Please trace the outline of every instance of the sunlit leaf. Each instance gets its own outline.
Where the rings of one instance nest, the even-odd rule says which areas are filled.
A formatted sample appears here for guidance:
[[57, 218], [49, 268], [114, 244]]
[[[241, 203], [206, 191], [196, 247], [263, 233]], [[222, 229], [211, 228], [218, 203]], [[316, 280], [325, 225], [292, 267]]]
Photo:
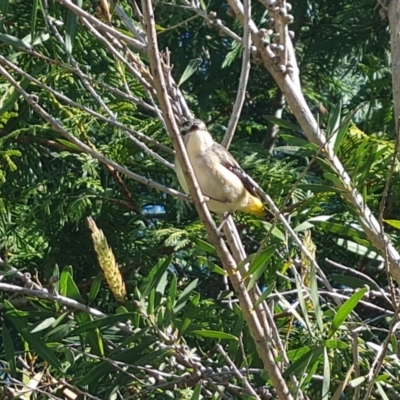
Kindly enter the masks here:
[[354, 309], [367, 291], [367, 288], [363, 288], [358, 291], [351, 296], [339, 309], [332, 322], [328, 335], [329, 339], [337, 331], [348, 316]]

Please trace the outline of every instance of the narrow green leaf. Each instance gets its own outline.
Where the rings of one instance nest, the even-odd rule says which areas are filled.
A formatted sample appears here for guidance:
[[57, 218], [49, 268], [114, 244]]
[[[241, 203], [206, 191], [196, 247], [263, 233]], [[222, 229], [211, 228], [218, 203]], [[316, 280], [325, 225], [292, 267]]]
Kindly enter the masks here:
[[279, 291], [275, 291], [275, 293], [278, 297], [279, 299], [279, 303], [284, 310], [292, 309], [291, 310], [291, 312], [295, 317], [301, 325], [306, 326], [307, 324], [306, 322], [297, 311], [297, 310], [292, 308], [292, 306], [287, 300], [287, 299], [280, 294]]
[[167, 298], [171, 299], [172, 304], [175, 304], [175, 301], [177, 293], [177, 279], [176, 275], [173, 275], [173, 277], [170, 286]]
[[316, 152], [312, 149], [308, 149], [303, 147], [297, 146], [286, 145], [284, 146], [277, 146], [275, 149], [276, 152], [281, 152], [285, 154], [292, 155], [300, 157], [312, 157], [315, 153]]
[[38, 324], [35, 328], [31, 330], [31, 333], [35, 333], [44, 330], [53, 325], [53, 323], [57, 320], [53, 317], [52, 317], [45, 319]]
[[[135, 365], [143, 365], [148, 364], [153, 365], [157, 365], [160, 356], [170, 354], [170, 349], [166, 350], [162, 349], [157, 351], [150, 351], [155, 339], [150, 337], [143, 339], [141, 343], [133, 348], [121, 351], [117, 355], [109, 357], [111, 359], [117, 361]], [[94, 365], [91, 369], [88, 369], [88, 373], [81, 378], [76, 384], [84, 386], [96, 382], [117, 369], [111, 363], [106, 361]], [[147, 356], [146, 363], [141, 364], [141, 362]], [[153, 359], [150, 358], [153, 354]]]
[[338, 134], [338, 129], [340, 125], [341, 112], [342, 106], [342, 101], [339, 101], [337, 105], [334, 108], [329, 114], [329, 116], [326, 131], [326, 136], [330, 138], [328, 144], [329, 148], [334, 151], [336, 141]]
[[189, 284], [179, 296], [176, 302], [175, 308], [174, 309], [174, 313], [178, 313], [186, 304], [192, 292], [197, 286], [199, 280], [195, 279]]
[[142, 298], [147, 297], [151, 290], [156, 287], [169, 267], [172, 259], [172, 255], [165, 259], [161, 259], [152, 269], [148, 275], [144, 280], [141, 285], [139, 290], [142, 294]]
[[348, 132], [351, 121], [349, 118], [346, 122], [342, 121], [337, 134], [334, 146], [334, 149], [335, 153], [337, 152], [346, 135], [347, 131]]
[[295, 278], [296, 286], [301, 310], [302, 310], [303, 315], [305, 324], [312, 338], [314, 337], [314, 332], [311, 325], [308, 314], [308, 311], [303, 294], [302, 285], [299, 279], [300, 279], [298, 275], [296, 275]]
[[378, 391], [380, 395], [382, 400], [390, 400], [386, 393], [385, 389], [382, 386], [379, 382], [375, 382], [375, 386], [376, 386]]
[[22, 47], [29, 50], [33, 47], [24, 41], [14, 36], [8, 34], [2, 33], [0, 33], [0, 41], [14, 47]]
[[308, 221], [304, 221], [299, 225], [294, 228], [294, 231], [298, 233], [303, 231], [308, 230], [314, 227], [314, 225]]
[[259, 297], [254, 305], [254, 308], [257, 308], [259, 304], [260, 304], [272, 293], [276, 286], [276, 282], [272, 282], [263, 293]]
[[353, 380], [349, 381], [349, 386], [353, 388], [354, 388], [365, 382], [367, 378], [365, 376], [361, 376], [361, 377], [356, 378]]
[[321, 333], [324, 331], [322, 315], [322, 312], [319, 300], [318, 289], [318, 285], [316, 276], [316, 272], [314, 264], [311, 265], [310, 276], [310, 286], [311, 298], [317, 322], [319, 328]]
[[103, 279], [103, 273], [99, 273], [93, 281], [88, 295], [88, 299], [89, 303], [92, 303], [96, 298], [99, 292]]
[[155, 315], [154, 314], [156, 297], [156, 291], [154, 287], [150, 292], [148, 296], [147, 310], [147, 314], [151, 316]]
[[223, 276], [227, 276], [227, 272], [223, 269], [211, 261], [206, 257], [201, 256], [197, 256], [197, 258], [202, 265], [206, 265], [209, 268], [210, 272], [214, 272], [218, 274]]
[[197, 316], [197, 307], [199, 303], [200, 299], [200, 294], [198, 293], [189, 303], [185, 309], [182, 319], [181, 327], [180, 327], [179, 331], [179, 335], [182, 336], [190, 325], [193, 319], [193, 318]]
[[66, 140], [62, 139], [57, 139], [56, 141], [62, 144], [66, 147], [71, 149], [72, 150], [76, 150], [80, 152], [81, 150], [78, 146]]
[[274, 253], [275, 251], [275, 246], [270, 246], [266, 248], [257, 256], [257, 257], [253, 259], [249, 267], [248, 273], [244, 276], [243, 280], [244, 280], [248, 279], [251, 275], [255, 274], [259, 269], [263, 269], [264, 270], [268, 261]]
[[[285, 242], [285, 237], [284, 233], [275, 226], [272, 230], [271, 233], [271, 234], [283, 242]], [[265, 230], [269, 231], [272, 226], [272, 224], [268, 222], [264, 221], [261, 221], [261, 223], [264, 227]]]
[[250, 263], [255, 257], [257, 253], [254, 253], [250, 254], [237, 264], [237, 270], [240, 271], [244, 268], [243, 267]]
[[11, 276], [16, 274], [16, 271], [10, 270], [12, 271], [6, 271], [0, 270], [0, 276]]
[[384, 220], [384, 222], [393, 227], [400, 230], [400, 221], [398, 220]]
[[340, 235], [346, 235], [351, 237], [355, 239], [359, 239], [365, 237], [365, 235], [363, 231], [356, 226], [351, 227], [353, 226], [342, 224], [336, 223], [328, 221], [313, 221], [314, 225], [326, 230], [329, 232], [336, 233]]
[[324, 173], [324, 177], [340, 187], [343, 187], [343, 183], [341, 179], [336, 175], [332, 173], [326, 172]]
[[390, 382], [392, 378], [391, 375], [387, 374], [382, 374], [378, 376], [377, 377], [375, 381], [376, 382]]
[[359, 244], [349, 240], [341, 239], [337, 239], [337, 244], [356, 254], [366, 257], [370, 259], [377, 260], [384, 262], [384, 258], [378, 254], [370, 248]]
[[357, 305], [367, 291], [367, 288], [363, 288], [352, 295], [339, 309], [336, 315], [333, 320], [328, 336], [330, 338], [339, 328], [348, 316], [353, 310]]
[[207, 7], [204, 1], [205, 0], [200, 0], [200, 4], [201, 8], [204, 12], [207, 10]]
[[35, 352], [46, 361], [55, 368], [60, 371], [63, 372], [62, 366], [58, 358], [54, 353], [39, 336], [38, 334], [33, 334], [29, 331], [29, 327], [28, 323], [26, 319], [12, 316], [11, 311], [16, 310], [12, 304], [5, 300], [4, 304], [7, 310], [6, 315], [12, 322], [18, 331], [24, 339]]
[[309, 346], [303, 346], [303, 347], [287, 351], [287, 355], [289, 359], [292, 363], [295, 362], [305, 355], [313, 350], [313, 347]]
[[32, 41], [35, 36], [36, 23], [37, 17], [38, 4], [38, 0], [33, 0], [32, 3], [31, 22], [31, 35]]
[[315, 352], [314, 348], [309, 350], [311, 351], [309, 351], [304, 354], [292, 364], [285, 370], [283, 375], [285, 378], [289, 378], [292, 374], [294, 374], [298, 373], [303, 370], [305, 366], [309, 364], [310, 360], [312, 359]]
[[195, 387], [192, 395], [190, 399], [191, 400], [199, 400], [200, 398], [201, 391], [202, 387], [202, 384], [200, 383], [198, 383]]
[[74, 281], [71, 272], [70, 274], [71, 268], [70, 266], [64, 268], [61, 274], [60, 279], [60, 293], [65, 296], [75, 300], [81, 303], [85, 303], [81, 295], [77, 286]]
[[322, 400], [328, 400], [329, 398], [330, 384], [331, 378], [330, 363], [327, 348], [324, 348], [324, 365], [323, 369], [324, 371], [323, 375], [322, 388]]
[[50, 39], [51, 35], [49, 33], [41, 32], [34, 38], [32, 45], [36, 46], [45, 42]]
[[[102, 337], [99, 329], [95, 327], [95, 329], [84, 332], [83, 335], [89, 344], [91, 348], [91, 352], [100, 357], [104, 357], [104, 345]], [[80, 312], [75, 312], [75, 319], [79, 326], [88, 322], [94, 321], [93, 316], [84, 312], [78, 311]]]
[[[72, 55], [73, 45], [77, 28], [78, 22], [78, 18], [76, 14], [71, 11], [68, 11], [66, 24], [65, 25], [65, 49], [68, 56], [69, 57]], [[78, 7], [82, 7], [82, 0], [76, 0], [75, 3]]]
[[218, 331], [208, 330], [195, 330], [190, 333], [200, 336], [208, 338], [222, 339], [231, 340], [236, 340], [237, 342], [238, 338], [236, 336], [226, 333]]
[[10, 0], [0, 0], [0, 11], [2, 12], [3, 16], [6, 16], [8, 11], [9, 1]]
[[349, 348], [349, 345], [345, 342], [340, 341], [342, 340], [332, 339], [328, 339], [327, 341], [326, 339], [324, 344], [327, 348], [332, 349], [337, 349], [344, 350]]
[[204, 61], [200, 58], [198, 58], [190, 60], [181, 77], [178, 84], [178, 87], [182, 85], [184, 82], [190, 78], [202, 63]]
[[285, 128], [292, 131], [298, 132], [302, 132], [302, 130], [300, 126], [296, 124], [294, 124], [286, 120], [281, 119], [276, 117], [272, 115], [263, 115], [262, 118], [273, 124], [278, 126], [282, 128]]
[[2, 333], [4, 348], [5, 358], [7, 362], [10, 372], [11, 376], [16, 377], [16, 364], [15, 357], [14, 342], [6, 326], [3, 323], [2, 328]]
[[200, 250], [204, 251], [212, 255], [217, 255], [215, 248], [215, 247], [208, 243], [200, 239], [195, 239], [194, 241], [197, 246], [199, 249]]
[[350, 288], [357, 289], [365, 285], [371, 285], [371, 282], [364, 279], [354, 277], [346, 275], [329, 275], [328, 278], [334, 281]]
[[88, 332], [95, 329], [100, 328], [111, 326], [120, 322], [125, 322], [135, 317], [135, 313], [131, 313], [119, 314], [105, 317], [96, 319], [92, 321], [85, 322], [71, 332], [71, 336], [79, 335], [83, 333]]
[[[161, 296], [163, 296], [165, 292], [165, 290], [168, 284], [168, 272], [165, 272], [162, 276], [157, 285], [155, 289], [156, 289], [156, 293]], [[174, 276], [176, 279], [175, 275]]]

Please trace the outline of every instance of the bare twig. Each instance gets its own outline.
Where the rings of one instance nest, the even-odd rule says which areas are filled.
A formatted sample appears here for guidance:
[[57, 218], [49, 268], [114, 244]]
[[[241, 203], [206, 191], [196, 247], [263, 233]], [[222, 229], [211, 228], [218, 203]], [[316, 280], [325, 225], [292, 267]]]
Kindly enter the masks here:
[[[51, 293], [47, 291], [47, 289], [38, 290], [36, 289], [31, 289], [9, 284], [4, 283], [0, 283], [0, 290], [24, 295], [53, 301], [58, 302], [74, 309], [86, 312], [97, 318], [102, 318], [107, 316], [107, 315], [96, 309], [85, 305], [67, 297], [61, 295], [57, 293]], [[123, 331], [130, 334], [135, 332], [129, 328], [129, 326], [123, 323], [117, 323], [116, 326]]]
[[[360, 216], [360, 222], [363, 229], [367, 236], [374, 246], [384, 252], [386, 246], [391, 269], [391, 273], [398, 283], [400, 283], [400, 255], [388, 238], [381, 230], [379, 223], [368, 207], [364, 202], [363, 198], [354, 187], [350, 177], [345, 170], [341, 162], [329, 147], [325, 145], [326, 139], [320, 129], [307, 104], [301, 91], [298, 71], [296, 66], [292, 64], [292, 70], [290, 74], [286, 74], [276, 68], [273, 62], [273, 55], [270, 49], [264, 47], [262, 39], [257, 34], [258, 30], [254, 23], [249, 23], [252, 39], [260, 54], [264, 64], [275, 80], [284, 94], [288, 104], [298, 121], [309, 141], [319, 146], [323, 146], [323, 154], [330, 164], [339, 179], [334, 184], [343, 191], [343, 195], [355, 208]], [[243, 6], [240, 0], [227, 0], [242, 24], [244, 20]], [[287, 44], [289, 59], [294, 52], [291, 40], [286, 40]], [[296, 61], [294, 57], [292, 63]]]
[[378, 376], [384, 360], [386, 356], [386, 352], [389, 344], [392, 338], [392, 334], [399, 328], [400, 322], [398, 319], [400, 311], [400, 308], [398, 308], [395, 313], [392, 319], [390, 328], [388, 333], [383, 343], [382, 343], [374, 361], [371, 366], [370, 370], [368, 374], [369, 382], [367, 389], [365, 393], [364, 400], [367, 400], [371, 398], [371, 394], [375, 385], [377, 376]]
[[79, 18], [85, 18], [93, 24], [104, 32], [110, 33], [113, 37], [117, 38], [139, 50], [144, 51], [146, 46], [142, 40], [138, 40], [131, 37], [127, 36], [116, 30], [112, 27], [102, 22], [101, 21], [74, 4], [71, 0], [57, 0], [57, 2], [61, 4], [75, 13]]
[[153, 181], [135, 173], [125, 168], [96, 151], [78, 139], [62, 127], [61, 123], [50, 116], [37, 102], [36, 96], [30, 96], [1, 65], [0, 68], [0, 72], [16, 89], [21, 94], [31, 107], [37, 111], [52, 127], [56, 131], [60, 133], [69, 140], [91, 156], [103, 163], [112, 167], [116, 170], [129, 177], [148, 186], [169, 194], [186, 201], [190, 201], [189, 197], [184, 194]]
[[224, 350], [220, 344], [217, 344], [216, 347], [217, 350], [223, 357], [234, 373], [237, 379], [241, 380], [246, 388], [248, 393], [256, 399], [260, 399], [260, 398], [255, 391], [246, 378], [239, 370], [236, 366], [235, 364]]
[[250, 73], [250, 69], [251, 65], [250, 61], [251, 45], [251, 38], [249, 24], [251, 17], [251, 0], [243, 0], [244, 10], [243, 39], [243, 48], [241, 72], [237, 94], [236, 98], [226, 132], [223, 139], [222, 144], [225, 148], [229, 148], [237, 126], [246, 96], [246, 90]]
[[0, 55], [0, 63], [7, 66], [27, 79], [66, 103], [83, 111], [103, 121], [120, 129], [136, 144], [147, 153], [169, 168], [174, 169], [174, 165], [149, 148], [137, 138], [139, 138], [145, 142], [149, 142], [157, 145], [161, 145], [160, 147], [170, 150], [169, 148], [157, 142], [145, 135], [137, 131], [127, 127], [121, 123], [118, 122], [115, 118], [109, 119], [87, 107], [77, 103], [61, 93], [53, 89], [30, 75], [9, 61], [4, 57]]

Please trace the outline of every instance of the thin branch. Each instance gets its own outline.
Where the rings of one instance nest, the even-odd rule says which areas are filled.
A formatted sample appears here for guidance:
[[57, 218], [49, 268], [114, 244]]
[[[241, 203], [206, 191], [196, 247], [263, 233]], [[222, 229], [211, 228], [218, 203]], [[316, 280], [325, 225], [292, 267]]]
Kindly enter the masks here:
[[85, 18], [93, 24], [104, 32], [110, 33], [113, 37], [117, 38], [139, 50], [144, 51], [146, 46], [143, 41], [135, 39], [129, 36], [123, 34], [112, 27], [102, 22], [101, 21], [74, 4], [72, 1], [68, 0], [55, 0], [70, 10], [74, 13], [80, 18]]
[[0, 72], [16, 89], [22, 95], [29, 105], [41, 115], [50, 125], [54, 130], [60, 133], [74, 144], [87, 153], [104, 164], [111, 166], [116, 170], [129, 177], [143, 184], [161, 191], [186, 201], [190, 201], [188, 196], [173, 189], [160, 184], [142, 176], [134, 173], [106, 157], [82, 142], [80, 140], [63, 128], [60, 122], [51, 117], [37, 102], [37, 97], [29, 95], [1, 65], [0, 67]]
[[244, 4], [243, 45], [243, 50], [241, 72], [237, 94], [228, 126], [221, 144], [228, 149], [230, 145], [236, 129], [246, 96], [246, 90], [249, 78], [251, 65], [250, 61], [251, 47], [251, 38], [249, 24], [251, 17], [251, 0], [244, 0]]
[[232, 370], [237, 379], [243, 382], [244, 386], [247, 390], [248, 393], [256, 399], [260, 400], [260, 398], [257, 394], [254, 389], [249, 383], [245, 376], [241, 373], [229, 356], [224, 350], [222, 346], [218, 343], [216, 346], [217, 351], [222, 355], [226, 362]]
[[388, 333], [383, 343], [382, 343], [374, 361], [371, 366], [370, 370], [368, 374], [369, 379], [369, 383], [363, 400], [367, 400], [371, 398], [371, 394], [373, 390], [376, 383], [376, 379], [381, 369], [384, 360], [386, 356], [386, 352], [389, 344], [392, 338], [392, 334], [397, 330], [400, 324], [398, 317], [400, 312], [400, 308], [398, 308], [395, 313], [392, 319], [390, 328]]
[[382, 295], [387, 302], [394, 308], [395, 308], [396, 304], [391, 301], [386, 292], [371, 278], [367, 275], [353, 268], [348, 267], [327, 258], [325, 258], [325, 261], [334, 266], [338, 268], [349, 272], [361, 277], [363, 279], [367, 281], [373, 285]]
[[[363, 229], [371, 243], [383, 252], [384, 252], [387, 245], [388, 258], [390, 263], [391, 273], [398, 283], [400, 283], [400, 255], [388, 238], [381, 230], [379, 223], [368, 207], [364, 202], [363, 198], [353, 185], [351, 179], [338, 158], [326, 144], [326, 138], [320, 130], [316, 121], [309, 108], [301, 91], [297, 69], [292, 64], [292, 70], [290, 74], [286, 74], [278, 70], [273, 61], [273, 54], [269, 49], [264, 47], [262, 38], [257, 35], [258, 30], [254, 23], [249, 23], [253, 42], [259, 52], [264, 64], [275, 80], [284, 94], [286, 98], [288, 105], [291, 109], [309, 141], [319, 146], [323, 146], [323, 154], [330, 164], [339, 179], [334, 184], [343, 191], [343, 195], [355, 208], [360, 216], [360, 222]], [[232, 7], [242, 25], [244, 20], [243, 6], [240, 0], [228, 0], [229, 5]], [[291, 41], [287, 39], [288, 54], [294, 53], [293, 47]]]
[[[170, 169], [174, 169], [174, 165], [149, 148], [137, 138], [137, 137], [146, 142], [161, 144], [158, 142], [154, 141], [150, 138], [142, 133], [127, 127], [113, 118], [109, 119], [87, 107], [77, 103], [61, 93], [53, 89], [30, 75], [9, 61], [0, 54], [0, 63], [7, 66], [25, 78], [34, 83], [39, 87], [65, 102], [65, 103], [83, 111], [107, 123], [120, 129], [136, 144], [144, 151]], [[165, 148], [172, 150], [167, 147], [162, 145]]]
[[[8, 292], [16, 293], [28, 296], [33, 297], [49, 300], [63, 304], [74, 309], [86, 312], [97, 318], [102, 318], [107, 316], [107, 315], [96, 309], [85, 305], [67, 297], [61, 295], [57, 293], [50, 293], [45, 289], [39, 290], [26, 288], [15, 285], [8, 284], [0, 282], [0, 290]], [[132, 335], [134, 332], [129, 326], [123, 323], [117, 323], [116, 326], [123, 331]]]

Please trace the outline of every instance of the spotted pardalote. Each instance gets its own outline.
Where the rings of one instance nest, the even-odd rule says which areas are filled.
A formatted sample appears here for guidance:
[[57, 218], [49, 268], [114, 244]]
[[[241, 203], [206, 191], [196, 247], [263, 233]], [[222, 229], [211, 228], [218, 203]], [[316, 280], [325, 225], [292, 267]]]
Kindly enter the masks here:
[[[195, 119], [196, 120], [187, 121], [182, 124], [180, 130], [187, 152], [188, 156], [203, 195], [207, 198], [207, 205], [210, 211], [222, 214], [226, 212], [231, 213], [238, 211], [254, 214], [262, 217], [266, 216], [268, 212], [258, 196], [250, 178], [243, 170], [231, 154], [222, 146], [218, 143], [214, 141], [205, 124], [201, 120]], [[189, 191], [181, 166], [175, 158], [175, 167], [177, 176], [180, 184], [188, 195]]]

